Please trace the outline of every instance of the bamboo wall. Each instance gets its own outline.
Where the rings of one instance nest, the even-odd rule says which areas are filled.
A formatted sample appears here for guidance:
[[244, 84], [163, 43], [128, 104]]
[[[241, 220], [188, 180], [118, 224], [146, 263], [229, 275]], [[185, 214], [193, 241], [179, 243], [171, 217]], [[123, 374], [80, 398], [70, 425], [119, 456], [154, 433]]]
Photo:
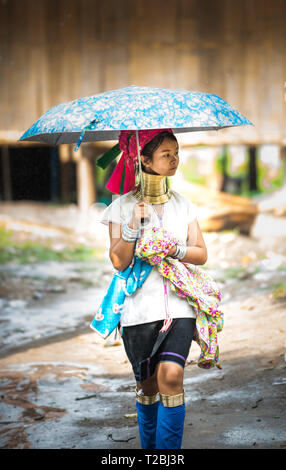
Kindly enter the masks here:
[[[270, 142], [286, 145], [286, 0], [74, 0], [1, 0], [0, 8], [0, 142], [14, 142], [45, 111], [58, 103], [101, 92], [130, 85], [135, 85], [195, 90], [216, 93], [244, 114], [255, 124], [255, 128], [247, 127], [211, 133], [195, 133], [201, 143], [217, 142], [259, 143]], [[181, 134], [186, 139], [191, 135]]]

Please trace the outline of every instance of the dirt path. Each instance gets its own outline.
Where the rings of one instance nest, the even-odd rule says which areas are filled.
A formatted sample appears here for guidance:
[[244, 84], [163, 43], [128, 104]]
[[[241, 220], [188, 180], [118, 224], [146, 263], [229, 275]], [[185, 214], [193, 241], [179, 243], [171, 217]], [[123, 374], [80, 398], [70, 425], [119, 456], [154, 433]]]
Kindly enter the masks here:
[[[1, 366], [1, 447], [10, 448], [139, 448], [139, 441], [135, 414], [134, 383], [130, 365], [127, 361], [122, 344], [117, 346], [110, 346], [87, 327], [80, 332], [76, 330], [67, 334], [63, 333], [57, 337], [39, 340], [37, 347], [23, 345], [20, 352], [2, 354]], [[286, 364], [285, 359], [285, 301], [274, 301], [269, 293], [241, 298], [237, 298], [225, 304], [225, 327], [219, 338], [223, 369], [206, 371], [199, 369], [195, 363], [199, 350], [197, 345], [193, 342], [185, 374], [185, 383], [187, 411], [183, 448], [280, 448], [286, 446], [285, 409]], [[240, 281], [232, 284], [232, 290], [243, 291], [247, 281]]]
[[[106, 290], [111, 276], [110, 264], [106, 261], [98, 263], [48, 263], [24, 265], [2, 265], [0, 271], [2, 279], [0, 298], [1, 345], [0, 350], [0, 448], [20, 448], [133, 449], [140, 448], [137, 426], [133, 375], [122, 345], [111, 346], [88, 327], [92, 317], [91, 304], [95, 310]], [[222, 370], [214, 369], [207, 371], [198, 368], [196, 364], [200, 348], [193, 342], [185, 371], [186, 415], [183, 449], [224, 448], [286, 448], [286, 409], [285, 405], [286, 369], [285, 355], [286, 309], [286, 262], [285, 243], [268, 246], [254, 239], [229, 233], [219, 234], [206, 234], [210, 262], [208, 268], [218, 282], [223, 294], [222, 305], [225, 316], [225, 326], [219, 337]]]

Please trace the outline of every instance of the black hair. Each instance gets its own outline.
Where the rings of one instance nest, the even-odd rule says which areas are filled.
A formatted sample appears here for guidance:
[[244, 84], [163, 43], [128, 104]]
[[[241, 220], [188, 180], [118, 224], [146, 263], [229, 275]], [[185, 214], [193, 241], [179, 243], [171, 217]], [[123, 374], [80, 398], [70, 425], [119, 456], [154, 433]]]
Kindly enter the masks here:
[[[165, 138], [167, 138], [176, 142], [177, 142], [177, 140], [173, 133], [172, 133], [168, 131], [162, 131], [162, 132], [158, 134], [149, 142], [144, 146], [141, 152], [141, 154], [148, 158], [147, 159], [152, 161], [154, 151], [159, 147]], [[144, 170], [145, 168], [143, 162], [142, 165], [142, 169]]]

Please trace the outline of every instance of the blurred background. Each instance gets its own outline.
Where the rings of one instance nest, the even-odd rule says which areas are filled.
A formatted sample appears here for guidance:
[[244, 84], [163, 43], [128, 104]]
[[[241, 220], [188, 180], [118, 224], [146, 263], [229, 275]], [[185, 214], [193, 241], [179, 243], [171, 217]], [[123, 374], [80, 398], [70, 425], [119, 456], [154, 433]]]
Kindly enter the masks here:
[[18, 142], [19, 137], [48, 109], [60, 103], [130, 85], [192, 90], [217, 94], [246, 116], [254, 125], [214, 131], [178, 134], [181, 164], [177, 173], [167, 184], [174, 189], [180, 189], [200, 207], [200, 224], [204, 231], [236, 230], [243, 234], [286, 236], [286, 190], [286, 35], [284, 22], [286, 6], [284, 1], [242, 0], [239, 4], [233, 0], [165, 0], [147, 1], [47, 0], [34, 1], [0, 0], [1, 40], [0, 63], [1, 80], [0, 97], [0, 214], [2, 227], [13, 228], [12, 218], [62, 227], [80, 232], [84, 236], [91, 234], [93, 247], [96, 237], [98, 247], [106, 238], [106, 233], [97, 223], [99, 213], [112, 201], [112, 195], [105, 186], [119, 158], [104, 170], [96, 166], [96, 159], [117, 142], [112, 141], [83, 144], [78, 152], [74, 152], [72, 144], [53, 147], [43, 144]]
[[[117, 142], [83, 143], [76, 154], [70, 144], [52, 148], [44, 144], [17, 142], [21, 135], [49, 108], [63, 102], [131, 85], [190, 90], [217, 94], [249, 119], [254, 125], [207, 132], [196, 132], [177, 135], [180, 148], [180, 165], [175, 177], [169, 178], [168, 185], [191, 199], [199, 207], [199, 222], [208, 247], [209, 257], [205, 266], [216, 279], [223, 293], [223, 305], [229, 322], [222, 340], [223, 359], [237, 361], [240, 373], [247, 375], [247, 367], [241, 356], [246, 354], [264, 367], [272, 361], [273, 369], [284, 366], [285, 329], [281, 322], [282, 314], [285, 318], [286, 281], [286, 2], [282, 0], [129, 0], [0, 0], [0, 300], [2, 341], [0, 351], [5, 365], [36, 361], [42, 345], [64, 334], [76, 339], [85, 330], [111, 279], [111, 269], [108, 253], [109, 240], [106, 227], [98, 222], [102, 211], [112, 200], [112, 195], [105, 187], [116, 163], [103, 170], [96, 166], [96, 159]], [[8, 430], [2, 441], [5, 447], [40, 446], [35, 440], [14, 433], [13, 440]], [[273, 435], [283, 441], [275, 419], [271, 438], [261, 434], [262, 444], [269, 445]], [[99, 347], [94, 335], [82, 337], [90, 349]], [[123, 358], [115, 373], [131, 373]], [[50, 349], [45, 355], [54, 361], [59, 357]], [[258, 328], [256, 307], [265, 325]], [[240, 313], [247, 309], [247, 330]], [[35, 351], [26, 357], [22, 352], [34, 347]], [[89, 362], [88, 351], [82, 361]], [[277, 385], [284, 383], [279, 375]], [[41, 323], [45, 314], [45, 328]]]

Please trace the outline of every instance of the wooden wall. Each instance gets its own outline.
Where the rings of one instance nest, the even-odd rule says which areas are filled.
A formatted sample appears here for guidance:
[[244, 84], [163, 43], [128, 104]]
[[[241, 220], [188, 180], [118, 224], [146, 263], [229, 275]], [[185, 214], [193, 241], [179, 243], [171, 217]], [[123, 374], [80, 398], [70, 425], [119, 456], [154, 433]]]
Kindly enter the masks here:
[[195, 90], [215, 93], [228, 101], [255, 124], [255, 128], [247, 127], [212, 133], [196, 133], [200, 142], [220, 142], [225, 141], [253, 143], [272, 142], [286, 144], [286, 0], [61, 0], [1, 0], [0, 8], [0, 142], [15, 141], [39, 116], [53, 105], [80, 97], [130, 85], [135, 85]]

